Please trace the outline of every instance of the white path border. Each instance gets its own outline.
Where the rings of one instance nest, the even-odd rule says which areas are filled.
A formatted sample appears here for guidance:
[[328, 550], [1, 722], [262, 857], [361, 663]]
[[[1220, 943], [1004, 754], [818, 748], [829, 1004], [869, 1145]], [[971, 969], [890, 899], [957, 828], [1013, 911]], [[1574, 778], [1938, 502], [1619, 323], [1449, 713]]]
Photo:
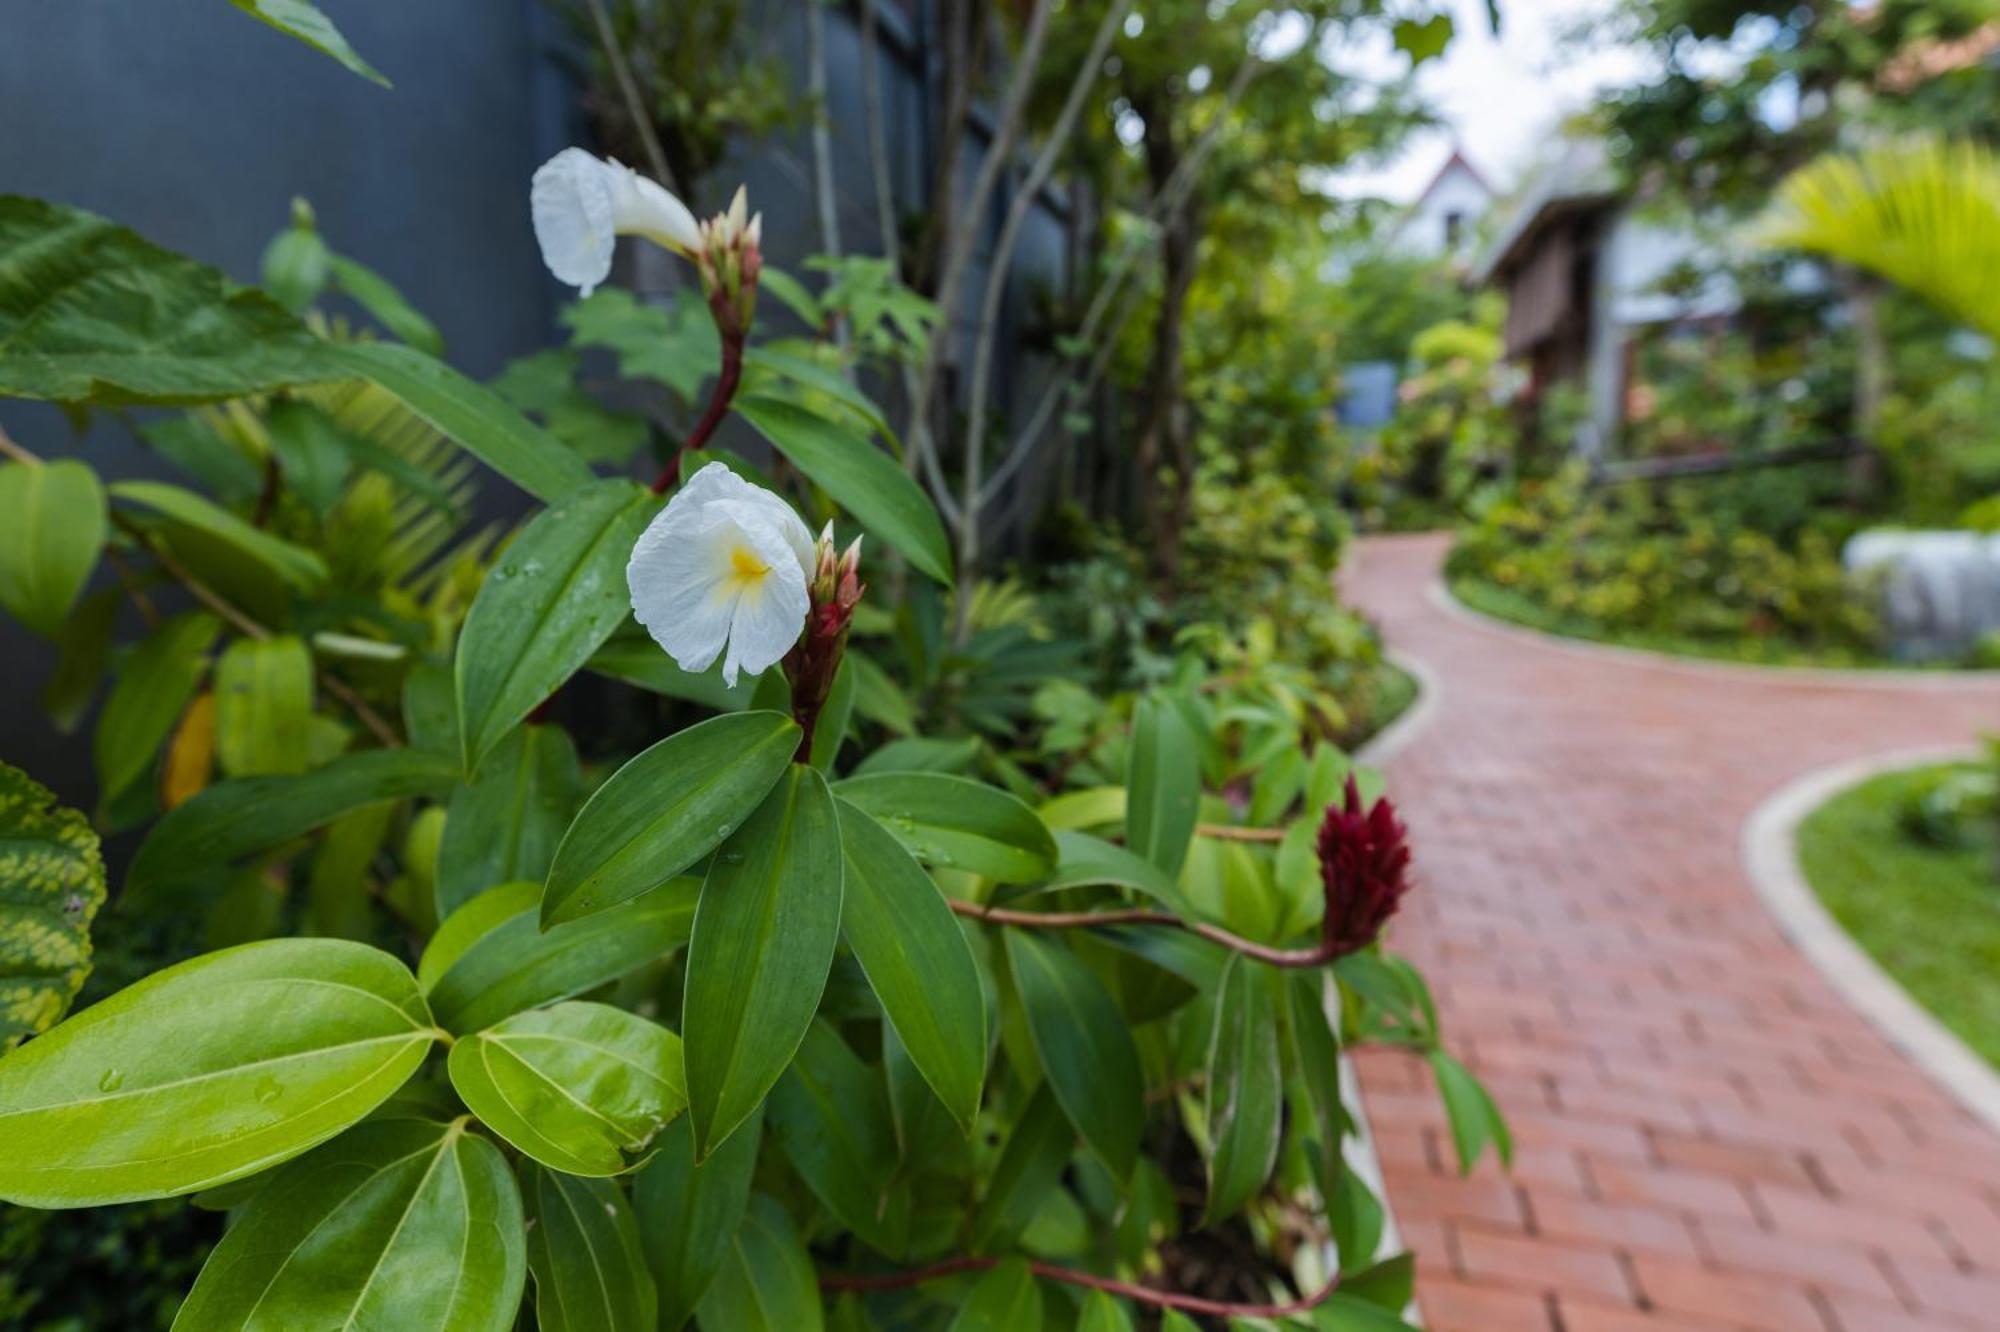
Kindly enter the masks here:
[[1668, 673], [1760, 683], [1829, 688], [2000, 692], [2000, 669], [1830, 668], [1751, 664], [1693, 657], [1563, 635], [1507, 620], [1464, 603], [1453, 594], [1446, 579], [1439, 577], [1426, 587], [1426, 601], [1446, 617], [1471, 627], [1560, 652]]
[[1975, 1117], [2000, 1134], [2000, 1073], [1914, 1000], [1840, 927], [1807, 882], [1797, 858], [1797, 834], [1802, 821], [1834, 796], [1880, 774], [1978, 757], [1978, 749], [1962, 745], [1902, 750], [1819, 769], [1793, 781], [1759, 806], [1742, 828], [1741, 847], [1745, 867], [1759, 894], [1794, 944], [1845, 1000], [1872, 1022], [1893, 1045], [1949, 1092]]

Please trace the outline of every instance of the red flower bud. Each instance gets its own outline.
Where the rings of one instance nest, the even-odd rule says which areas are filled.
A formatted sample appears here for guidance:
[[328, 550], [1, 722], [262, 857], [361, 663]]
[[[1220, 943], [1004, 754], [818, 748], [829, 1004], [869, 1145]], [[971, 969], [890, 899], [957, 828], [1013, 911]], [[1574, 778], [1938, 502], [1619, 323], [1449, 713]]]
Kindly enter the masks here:
[[1410, 858], [1406, 830], [1388, 799], [1382, 797], [1365, 810], [1355, 778], [1349, 775], [1342, 803], [1329, 805], [1317, 839], [1325, 903], [1322, 943], [1331, 956], [1346, 956], [1374, 943], [1409, 887], [1407, 874]]

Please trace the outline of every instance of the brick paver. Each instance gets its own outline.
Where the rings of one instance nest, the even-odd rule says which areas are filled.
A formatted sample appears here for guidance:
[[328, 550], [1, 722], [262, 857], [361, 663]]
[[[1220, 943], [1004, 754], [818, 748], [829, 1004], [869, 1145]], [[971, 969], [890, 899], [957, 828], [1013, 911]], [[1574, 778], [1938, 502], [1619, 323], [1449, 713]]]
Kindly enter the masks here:
[[1438, 1332], [1964, 1332], [2000, 1329], [2000, 1141], [1901, 1056], [1790, 947], [1745, 878], [1738, 839], [1747, 816], [1785, 783], [1814, 768], [1896, 749], [1969, 740], [2000, 725], [2000, 684], [1885, 687], [1609, 660], [1450, 617], [1426, 599], [1446, 547], [1441, 537], [1364, 540], [1345, 578], [1347, 594], [1381, 623], [1389, 642], [1437, 675], [1437, 713], [1386, 766], [1417, 846], [1418, 887], [1391, 937], [1435, 982], [1449, 1042], [1487, 1082], [1509, 1117], [1520, 1149], [1511, 1178], [1489, 1166], [1460, 1181], [1426, 1072], [1407, 1056], [1371, 1051], [1360, 1060], [1394, 1211], [1420, 1257], [1419, 1297]]

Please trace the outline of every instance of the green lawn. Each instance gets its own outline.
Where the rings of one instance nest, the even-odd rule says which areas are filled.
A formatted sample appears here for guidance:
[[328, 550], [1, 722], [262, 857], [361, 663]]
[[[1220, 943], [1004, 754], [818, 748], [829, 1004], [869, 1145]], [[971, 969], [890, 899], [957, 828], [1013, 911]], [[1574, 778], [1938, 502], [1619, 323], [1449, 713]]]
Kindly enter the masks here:
[[1906, 770], [1874, 778], [1835, 797], [1808, 817], [1798, 833], [1799, 863], [1815, 892], [1847, 932], [1916, 1000], [1994, 1065], [2000, 1066], [2000, 879], [1996, 879], [1994, 839], [1990, 829], [1979, 829], [1972, 846], [1943, 848], [1913, 838], [1899, 826], [1898, 813], [1906, 797], [1950, 766]]
[[1783, 640], [1769, 638], [1705, 639], [1607, 627], [1593, 620], [1552, 610], [1526, 595], [1472, 576], [1460, 575], [1448, 579], [1451, 595], [1468, 607], [1492, 617], [1556, 635], [1686, 657], [1775, 666], [1853, 669], [1958, 669], [1958, 662], [1910, 663], [1845, 648], [1811, 648]]
[[1353, 751], [1388, 727], [1414, 703], [1421, 689], [1416, 678], [1386, 659], [1373, 672], [1366, 698], [1357, 706], [1348, 731], [1339, 738], [1343, 748]]

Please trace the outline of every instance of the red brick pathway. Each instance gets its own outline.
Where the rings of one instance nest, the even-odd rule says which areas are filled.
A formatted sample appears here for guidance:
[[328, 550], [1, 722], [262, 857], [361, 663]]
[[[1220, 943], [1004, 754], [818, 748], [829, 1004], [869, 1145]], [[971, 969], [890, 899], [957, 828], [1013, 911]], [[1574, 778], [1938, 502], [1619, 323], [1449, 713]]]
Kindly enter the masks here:
[[1609, 660], [1453, 618], [1426, 599], [1446, 547], [1438, 537], [1367, 540], [1346, 579], [1348, 594], [1381, 622], [1389, 642], [1438, 676], [1438, 712], [1386, 766], [1416, 843], [1419, 883], [1392, 941], [1427, 970], [1438, 990], [1448, 1041], [1486, 1081], [1509, 1117], [1519, 1149], [1511, 1178], [1489, 1165], [1458, 1179], [1437, 1101], [1421, 1064], [1394, 1053], [1364, 1056], [1361, 1074], [1395, 1212], [1420, 1260], [1419, 1296], [1429, 1326], [1442, 1332], [1943, 1332], [2000, 1328], [2000, 1141], [1905, 1061], [1789, 946], [1744, 877], [1738, 839], [1748, 814], [1787, 781], [1815, 767], [1900, 748], [1965, 740], [2000, 726], [2000, 687], [1870, 687]]

